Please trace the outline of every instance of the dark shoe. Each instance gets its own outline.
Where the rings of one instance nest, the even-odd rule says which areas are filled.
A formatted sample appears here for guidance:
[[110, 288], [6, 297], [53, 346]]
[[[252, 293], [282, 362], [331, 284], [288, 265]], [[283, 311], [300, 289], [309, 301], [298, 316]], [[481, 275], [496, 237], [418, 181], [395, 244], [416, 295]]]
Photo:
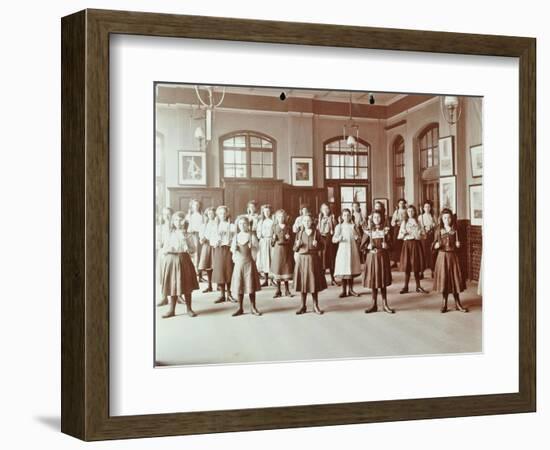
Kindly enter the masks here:
[[417, 287], [416, 290], [417, 293], [421, 293], [428, 294], [428, 291], [425, 290], [421, 287]]
[[446, 313], [448, 310], [447, 305], [443, 305], [440, 309], [441, 314], [442, 313]]
[[400, 294], [405, 294], [409, 292], [408, 287], [404, 287], [400, 292]]
[[300, 315], [306, 313], [307, 310], [305, 306], [301, 307], [297, 312], [296, 310], [296, 315]]
[[265, 279], [263, 283], [262, 282], [261, 287], [268, 287], [269, 283], [267, 279]]
[[223, 296], [222, 296], [213, 302], [216, 304], [222, 303], [226, 301], [226, 298]]
[[319, 308], [318, 304], [314, 304], [314, 308], [313, 306], [314, 312], [319, 315], [325, 314], [324, 313], [324, 311]]
[[213, 292], [213, 290], [211, 286], [208, 287], [202, 291], [202, 293], [206, 293]]
[[388, 305], [387, 300], [384, 300], [383, 303], [383, 309], [386, 313], [393, 314], [395, 313], [395, 310], [391, 309]]
[[285, 297], [288, 297], [292, 298], [293, 296], [289, 290], [286, 290], [284, 294]]
[[234, 317], [238, 316], [243, 315], [244, 312], [242, 308], [239, 308], [239, 309], [231, 315]]
[[343, 298], [347, 297], [347, 293], [344, 291], [339, 294], [339, 298]]
[[378, 311], [377, 304], [377, 302], [373, 302], [373, 305], [369, 308], [365, 310], [366, 315], [367, 314], [371, 313], [376, 312]]
[[274, 294], [273, 298], [278, 298], [282, 297], [282, 292], [279, 290]]

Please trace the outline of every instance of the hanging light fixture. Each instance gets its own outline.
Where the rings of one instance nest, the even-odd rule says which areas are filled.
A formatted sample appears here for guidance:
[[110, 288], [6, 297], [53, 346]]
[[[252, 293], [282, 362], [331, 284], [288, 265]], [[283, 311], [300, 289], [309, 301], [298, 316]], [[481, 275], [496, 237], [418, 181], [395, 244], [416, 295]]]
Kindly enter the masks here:
[[343, 137], [352, 152], [356, 150], [359, 139], [359, 126], [353, 121], [352, 112], [352, 94], [350, 91], [349, 96], [349, 117], [348, 122], [344, 124], [343, 131]]
[[444, 117], [448, 124], [453, 125], [457, 123], [460, 118], [462, 111], [462, 105], [458, 96], [440, 96], [440, 105], [442, 113]]
[[[206, 130], [205, 134], [205, 138], [206, 142], [211, 142], [212, 131], [211, 133], [212, 128], [213, 110], [218, 107], [223, 103], [225, 95], [225, 87], [222, 87], [222, 91], [220, 97], [217, 99], [215, 99], [215, 92], [213, 86], [201, 86], [199, 89], [199, 86], [195, 85], [195, 92], [198, 99], [202, 105], [206, 108], [205, 125]], [[206, 95], [204, 99], [201, 94], [200, 89], [206, 90]]]

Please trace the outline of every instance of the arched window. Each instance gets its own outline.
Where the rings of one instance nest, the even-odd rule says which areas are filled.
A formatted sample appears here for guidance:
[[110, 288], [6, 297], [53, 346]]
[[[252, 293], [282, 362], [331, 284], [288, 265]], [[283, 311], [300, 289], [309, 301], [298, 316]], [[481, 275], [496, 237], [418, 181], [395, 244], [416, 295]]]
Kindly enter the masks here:
[[275, 178], [275, 160], [276, 144], [275, 140], [266, 135], [260, 133], [248, 131], [240, 131], [223, 136], [220, 140], [220, 146], [222, 150], [222, 164], [223, 168], [222, 173], [224, 178]]
[[434, 123], [427, 126], [418, 137], [420, 156], [420, 167], [422, 171], [431, 167], [437, 167], [439, 164], [439, 153], [438, 149], [439, 131], [439, 127], [437, 123]]
[[394, 192], [395, 201], [400, 198], [405, 198], [404, 185], [405, 187], [405, 164], [404, 155], [405, 149], [404, 140], [402, 136], [398, 135], [395, 139], [392, 146], [393, 154], [393, 158]]

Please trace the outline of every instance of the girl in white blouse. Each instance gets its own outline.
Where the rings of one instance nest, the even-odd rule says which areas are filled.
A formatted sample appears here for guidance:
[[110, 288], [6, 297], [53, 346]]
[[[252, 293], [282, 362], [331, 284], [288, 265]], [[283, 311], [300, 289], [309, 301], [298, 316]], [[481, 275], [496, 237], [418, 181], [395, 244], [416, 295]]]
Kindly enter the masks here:
[[357, 297], [360, 295], [353, 290], [353, 279], [361, 274], [361, 265], [359, 251], [360, 235], [355, 225], [352, 220], [352, 212], [345, 207], [342, 211], [342, 222], [336, 225], [333, 238], [333, 243], [338, 244], [338, 249], [336, 255], [334, 272], [336, 277], [342, 278], [342, 291], [339, 297], [342, 298], [351, 295]]

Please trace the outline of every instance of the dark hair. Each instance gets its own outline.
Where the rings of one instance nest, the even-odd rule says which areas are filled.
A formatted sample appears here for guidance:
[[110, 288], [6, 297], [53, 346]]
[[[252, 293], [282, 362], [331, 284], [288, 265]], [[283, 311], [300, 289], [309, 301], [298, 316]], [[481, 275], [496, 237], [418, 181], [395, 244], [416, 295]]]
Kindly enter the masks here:
[[374, 225], [372, 218], [375, 214], [379, 215], [381, 219], [380, 224], [382, 226], [384, 226], [386, 221], [386, 217], [384, 208], [381, 209], [383, 210], [378, 210], [374, 209], [371, 214], [370, 217], [371, 225]]
[[445, 214], [449, 214], [451, 218], [451, 226], [454, 227], [455, 227], [455, 221], [454, 214], [451, 209], [447, 208], [445, 208], [440, 212], [439, 219], [439, 226], [442, 227], [444, 226], [442, 219], [443, 215]]
[[414, 218], [417, 218], [418, 217], [417, 208], [412, 204], [407, 206], [407, 210], [410, 209], [412, 209], [414, 212]]
[[400, 202], [405, 202], [403, 203], [407, 204], [407, 201], [403, 198], [399, 198], [397, 202], [398, 205]]

